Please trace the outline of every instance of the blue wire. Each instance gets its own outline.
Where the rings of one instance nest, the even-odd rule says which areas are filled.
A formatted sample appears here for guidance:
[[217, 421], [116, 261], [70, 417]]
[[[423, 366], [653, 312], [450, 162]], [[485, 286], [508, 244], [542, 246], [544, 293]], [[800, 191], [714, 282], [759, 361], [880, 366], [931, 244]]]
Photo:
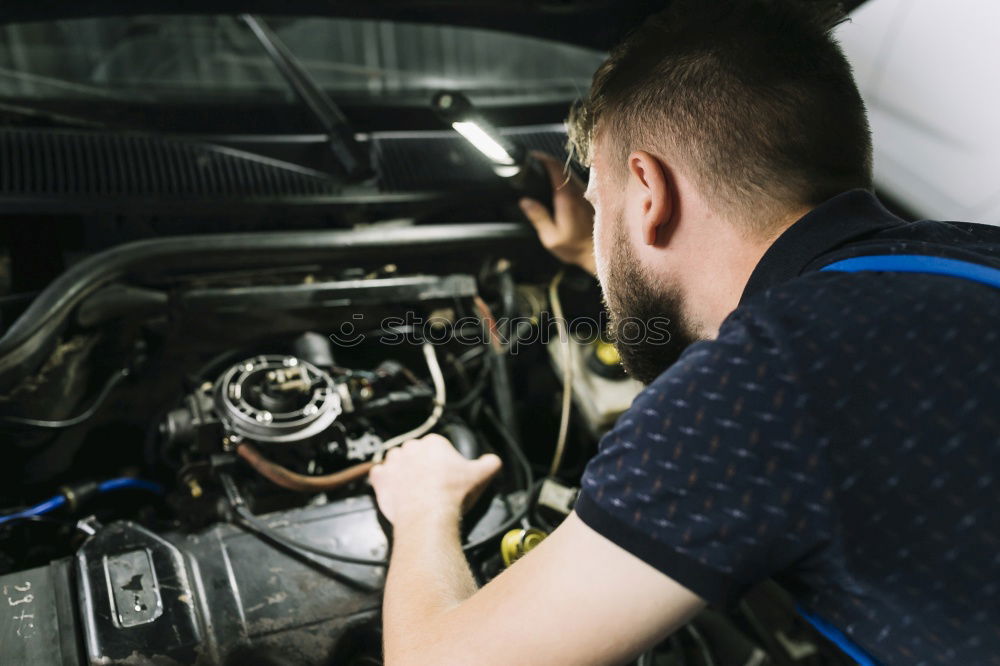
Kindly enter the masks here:
[[121, 477], [102, 482], [98, 487], [98, 492], [101, 493], [121, 489], [132, 489], [143, 490], [160, 495], [164, 494], [164, 489], [160, 484], [145, 480], [127, 477]]
[[[127, 477], [122, 477], [104, 481], [98, 485], [97, 490], [98, 494], [123, 489], [144, 490], [161, 496], [165, 491], [159, 483]], [[53, 497], [25, 510], [0, 517], [0, 526], [13, 521], [34, 516], [46, 514], [63, 506], [68, 502], [65, 496], [61, 494]]]
[[66, 498], [62, 495], [58, 495], [25, 510], [0, 517], [0, 525], [17, 520], [47, 513], [52, 511], [66, 504]]

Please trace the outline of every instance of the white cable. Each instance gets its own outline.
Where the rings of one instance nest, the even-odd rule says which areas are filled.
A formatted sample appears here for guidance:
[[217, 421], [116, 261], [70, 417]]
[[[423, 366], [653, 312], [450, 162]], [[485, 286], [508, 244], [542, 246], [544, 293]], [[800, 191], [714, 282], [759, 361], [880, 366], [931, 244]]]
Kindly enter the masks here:
[[405, 442], [420, 437], [433, 428], [440, 418], [443, 412], [446, 400], [445, 381], [437, 357], [433, 343], [424, 342], [422, 348], [432, 380], [435, 389], [434, 406], [430, 416], [418, 427], [384, 441], [378, 448], [373, 457], [373, 462], [380, 463], [388, 450]]
[[554, 476], [561, 464], [564, 453], [568, 432], [569, 421], [571, 410], [572, 386], [572, 343], [564, 317], [558, 290], [564, 272], [560, 271], [553, 279], [549, 286], [549, 299], [562, 346], [562, 376], [563, 385], [562, 406], [559, 431], [554, 454], [549, 472], [549, 476]]

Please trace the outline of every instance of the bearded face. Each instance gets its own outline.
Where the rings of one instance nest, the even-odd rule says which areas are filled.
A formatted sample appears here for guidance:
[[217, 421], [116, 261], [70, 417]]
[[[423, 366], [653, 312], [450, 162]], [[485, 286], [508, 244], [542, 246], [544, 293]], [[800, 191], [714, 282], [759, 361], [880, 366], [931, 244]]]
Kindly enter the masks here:
[[599, 260], [599, 270], [605, 305], [609, 315], [608, 332], [618, 351], [626, 372], [641, 382], [648, 384], [675, 362], [683, 350], [698, 339], [684, 319], [682, 299], [676, 287], [658, 284], [643, 269], [633, 250], [625, 229], [623, 215], [619, 212], [611, 221], [614, 229], [609, 229], [612, 240], [605, 260]]

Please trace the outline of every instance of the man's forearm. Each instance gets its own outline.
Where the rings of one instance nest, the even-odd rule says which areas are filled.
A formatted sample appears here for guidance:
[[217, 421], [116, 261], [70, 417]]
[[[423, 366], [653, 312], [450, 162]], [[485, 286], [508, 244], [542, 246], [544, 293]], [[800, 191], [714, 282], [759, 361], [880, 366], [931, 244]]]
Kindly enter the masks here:
[[394, 529], [394, 540], [383, 605], [385, 660], [386, 666], [404, 666], [423, 663], [441, 663], [433, 654], [445, 645], [439, 639], [449, 612], [474, 593], [477, 587], [461, 547], [458, 513], [426, 514], [413, 520], [403, 521]]

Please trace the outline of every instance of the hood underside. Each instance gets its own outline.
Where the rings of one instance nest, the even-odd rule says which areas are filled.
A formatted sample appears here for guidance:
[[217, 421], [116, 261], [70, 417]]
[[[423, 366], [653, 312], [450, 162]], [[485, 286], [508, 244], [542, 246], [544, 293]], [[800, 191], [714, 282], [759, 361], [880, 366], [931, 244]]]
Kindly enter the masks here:
[[[0, 9], [0, 23], [129, 14], [235, 14], [248, 13], [273, 15], [333, 16], [455, 25], [493, 29], [540, 37], [600, 49], [610, 48], [647, 16], [669, 4], [666, 0], [339, 0], [134, 0], [124, 8], [120, 0], [93, 0], [83, 3], [66, 0], [44, 0], [30, 3], [9, 3]], [[804, 2], [840, 4], [849, 12], [866, 0], [800, 0]]]

